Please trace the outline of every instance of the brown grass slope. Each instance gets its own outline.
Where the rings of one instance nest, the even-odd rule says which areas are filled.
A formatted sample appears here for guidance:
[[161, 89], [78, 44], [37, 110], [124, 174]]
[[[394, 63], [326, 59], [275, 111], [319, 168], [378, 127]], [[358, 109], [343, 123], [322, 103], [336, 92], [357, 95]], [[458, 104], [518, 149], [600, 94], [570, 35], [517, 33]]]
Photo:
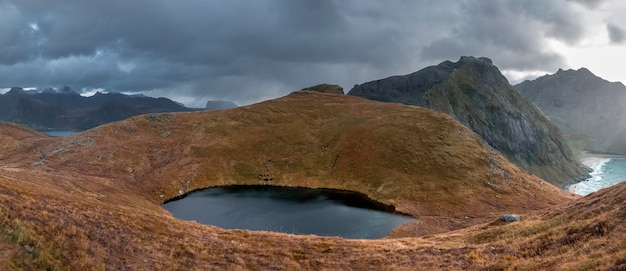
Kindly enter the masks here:
[[[202, 188], [217, 185], [244, 184], [264, 184], [345, 189], [361, 192], [385, 203], [396, 205], [401, 211], [417, 216], [449, 216], [453, 213], [474, 216], [496, 215], [503, 210], [520, 211], [542, 208], [563, 201], [568, 195], [518, 170], [485, 144], [473, 133], [448, 116], [427, 109], [368, 101], [364, 99], [311, 92], [298, 92], [281, 99], [232, 110], [186, 114], [145, 115], [103, 127], [47, 145], [43, 150], [47, 159], [46, 166], [59, 170], [84, 173], [94, 176], [117, 179], [117, 188], [135, 191], [150, 200], [159, 203], [178, 194], [179, 190]], [[268, 183], [261, 179], [266, 176], [273, 178]]]
[[613, 186], [574, 201], [561, 208], [550, 208], [526, 217], [524, 222], [505, 225], [494, 223], [456, 232], [450, 240], [458, 238], [473, 245], [477, 245], [481, 248], [471, 253], [469, 259], [474, 263], [496, 270], [504, 268], [515, 268], [527, 270], [626, 270], [626, 191], [626, 182]]
[[[468, 238], [472, 235], [496, 235], [499, 225], [476, 230], [467, 234], [447, 234], [426, 239], [418, 237], [369, 241], [242, 231], [229, 231], [175, 219], [159, 205], [183, 190], [230, 184], [258, 184], [271, 177], [270, 184], [345, 189], [362, 192], [379, 201], [396, 206], [398, 210], [420, 218], [419, 222], [403, 226], [393, 236], [420, 236], [492, 221], [505, 212], [525, 213], [568, 202], [573, 196], [514, 167], [473, 133], [447, 115], [417, 107], [375, 102], [348, 96], [299, 91], [283, 98], [236, 109], [190, 113], [144, 115], [107, 125], [66, 138], [52, 138], [34, 133], [25, 140], [22, 135], [25, 131], [6, 125], [1, 126], [2, 153], [12, 153], [0, 157], [0, 240], [14, 252], [4, 258], [2, 269], [132, 269], [145, 270], [166, 269], [370, 269], [461, 268], [487, 266], [470, 258], [472, 253], [488, 247], [482, 238]], [[532, 255], [513, 254], [512, 258], [503, 258], [506, 263]], [[25, 244], [35, 248], [31, 253], [22, 249]], [[533, 221], [545, 222], [546, 218], [538, 216]], [[505, 257], [496, 253], [488, 257]]]
[[35, 148], [41, 143], [34, 143], [48, 137], [47, 135], [34, 131], [24, 126], [17, 124], [4, 122], [0, 122], [0, 151], [0, 160], [5, 161], [11, 158], [16, 158], [21, 159], [22, 155], [19, 154], [29, 148]]

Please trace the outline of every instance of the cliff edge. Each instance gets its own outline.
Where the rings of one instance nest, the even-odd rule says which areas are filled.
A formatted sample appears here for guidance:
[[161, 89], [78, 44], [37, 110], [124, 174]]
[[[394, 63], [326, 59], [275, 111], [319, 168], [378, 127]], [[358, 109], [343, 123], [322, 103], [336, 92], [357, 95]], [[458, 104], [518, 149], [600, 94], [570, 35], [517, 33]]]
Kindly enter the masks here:
[[489, 58], [462, 57], [457, 63], [446, 61], [436, 66], [431, 66], [411, 74], [402, 76], [394, 76], [384, 79], [368, 82], [354, 87], [348, 94], [385, 102], [396, 102], [430, 108], [452, 116], [475, 132], [490, 145], [505, 155], [511, 162], [557, 186], [563, 186], [586, 178], [588, 169], [579, 163], [564, 139], [559, 129], [539, 110], [515, 90]]

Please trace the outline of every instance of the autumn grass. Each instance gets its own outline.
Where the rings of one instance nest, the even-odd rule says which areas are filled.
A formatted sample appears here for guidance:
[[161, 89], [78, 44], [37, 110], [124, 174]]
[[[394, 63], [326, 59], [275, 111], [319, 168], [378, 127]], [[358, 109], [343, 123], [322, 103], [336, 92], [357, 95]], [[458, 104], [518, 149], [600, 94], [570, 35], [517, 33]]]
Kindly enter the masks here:
[[[622, 265], [626, 250], [624, 223], [626, 207], [622, 208], [626, 189], [624, 185], [583, 198], [576, 197], [518, 169], [482, 143], [478, 137], [447, 116], [416, 107], [379, 103], [337, 95], [301, 93], [256, 105], [226, 111], [140, 116], [104, 126], [66, 138], [51, 138], [4, 126], [1, 149], [13, 155], [0, 156], [0, 244], [8, 244], [17, 250], [2, 268], [20, 270], [407, 270], [514, 270], [608, 268]], [[349, 240], [338, 238], [223, 229], [175, 219], [159, 205], [177, 194], [182, 185], [189, 181], [189, 189], [223, 185], [264, 183], [258, 176], [265, 173], [272, 175], [272, 185], [343, 189], [359, 192], [421, 219], [396, 230], [392, 237], [379, 240]], [[522, 214], [522, 222], [507, 224], [496, 221], [499, 215], [510, 212]], [[31, 164], [38, 159], [36, 150], [47, 154], [47, 162], [37, 167]], [[25, 252], [24, 245], [33, 246], [33, 253]], [[171, 131], [167, 138], [160, 135], [163, 130]], [[11, 135], [27, 135], [18, 141]]]
[[28, 229], [29, 224], [18, 220], [4, 221], [0, 226], [0, 238], [15, 247], [15, 252], [11, 254], [7, 260], [2, 263], [3, 270], [38, 270], [42, 269], [47, 270], [61, 270], [62, 263], [56, 260], [55, 255], [57, 251], [45, 249], [45, 243]]

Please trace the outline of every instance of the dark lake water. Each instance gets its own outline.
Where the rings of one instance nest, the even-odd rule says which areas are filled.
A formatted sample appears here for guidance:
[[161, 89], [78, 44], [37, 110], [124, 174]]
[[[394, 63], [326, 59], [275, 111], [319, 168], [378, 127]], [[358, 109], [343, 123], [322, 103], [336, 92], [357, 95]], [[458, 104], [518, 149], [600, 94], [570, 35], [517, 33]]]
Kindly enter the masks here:
[[183, 198], [165, 203], [163, 207], [175, 217], [181, 219], [219, 227], [227, 229], [242, 229], [279, 232], [294, 234], [313, 234], [323, 236], [339, 236], [344, 238], [363, 239], [377, 239], [387, 236], [394, 228], [416, 219], [398, 214], [390, 213], [394, 208], [367, 199], [364, 195], [348, 191], [268, 186], [228, 186], [206, 189], [192, 192]]

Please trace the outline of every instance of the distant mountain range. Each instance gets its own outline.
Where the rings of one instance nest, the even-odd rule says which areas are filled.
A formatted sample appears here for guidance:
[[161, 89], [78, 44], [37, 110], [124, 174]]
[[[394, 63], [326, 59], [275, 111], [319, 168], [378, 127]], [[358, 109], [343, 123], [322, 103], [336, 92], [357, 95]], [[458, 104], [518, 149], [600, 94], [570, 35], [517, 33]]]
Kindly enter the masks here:
[[596, 76], [586, 68], [575, 70], [560, 70], [553, 74], [540, 77], [534, 80], [527, 80], [515, 86], [522, 95], [532, 102], [546, 114], [566, 135], [570, 144], [580, 149], [595, 152], [619, 154], [626, 154], [626, 87], [621, 83], [608, 81]]
[[554, 184], [563, 186], [576, 180], [581, 180], [587, 178], [587, 169], [579, 163], [564, 140], [560, 131], [545, 115], [517, 92], [489, 59], [485, 58], [463, 57], [456, 63], [447, 61], [435, 66], [428, 67], [409, 75], [395, 76], [370, 82], [355, 86], [348, 94], [385, 102], [395, 102], [426, 107], [451, 115], [478, 134], [490, 145], [505, 155], [508, 159], [522, 168]]
[[[166, 98], [154, 98], [141, 95], [127, 95], [119, 93], [97, 93], [90, 97], [83, 97], [69, 87], [63, 87], [58, 90], [47, 88], [39, 92], [35, 91], [26, 91], [18, 87], [14, 87], [7, 93], [0, 95], [0, 121], [4, 121], [18, 123], [37, 130], [72, 130], [76, 131], [88, 129], [106, 123], [125, 119], [132, 116], [149, 113], [172, 112], [184, 112], [204, 110], [205, 109], [190, 108]], [[220, 102], [216, 105], [209, 102], [206, 109], [220, 109], [231, 105], [226, 102]]]

